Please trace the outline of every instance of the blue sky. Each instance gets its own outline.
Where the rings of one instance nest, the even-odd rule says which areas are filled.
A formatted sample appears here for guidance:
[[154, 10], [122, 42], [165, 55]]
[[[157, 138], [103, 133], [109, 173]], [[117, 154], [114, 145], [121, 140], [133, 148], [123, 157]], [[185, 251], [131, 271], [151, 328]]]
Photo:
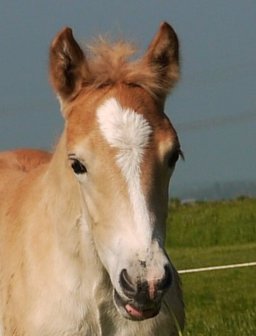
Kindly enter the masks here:
[[24, 2], [2, 0], [0, 7], [1, 78], [0, 85], [0, 150], [21, 147], [51, 148], [57, 139], [63, 124], [58, 105], [48, 83], [47, 67], [49, 42], [63, 26], [71, 26], [77, 39], [82, 42], [90, 41], [95, 36], [106, 33], [114, 38], [120, 37], [135, 41], [142, 50], [146, 47], [156, 32], [161, 21], [167, 21], [173, 25], [180, 39], [182, 60], [182, 79], [167, 101], [166, 111], [178, 131], [186, 159], [185, 163], [179, 162], [173, 179], [174, 194], [182, 187], [192, 188], [216, 182], [235, 181], [255, 181], [256, 159], [256, 1], [242, 0], [196, 0], [192, 1], [176, 0], [118, 1], [80, 0], [36, 1], [28, 0]]

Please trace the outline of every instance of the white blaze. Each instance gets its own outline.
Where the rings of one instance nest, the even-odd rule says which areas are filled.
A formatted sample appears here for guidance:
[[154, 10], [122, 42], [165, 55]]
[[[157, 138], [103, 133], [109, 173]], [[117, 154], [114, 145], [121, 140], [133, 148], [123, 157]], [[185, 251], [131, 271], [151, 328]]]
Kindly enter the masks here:
[[150, 229], [150, 218], [145, 199], [142, 190], [140, 180], [141, 171], [140, 168], [142, 159], [144, 154], [144, 150], [148, 143], [152, 130], [149, 124], [145, 118], [131, 109], [122, 107], [115, 98], [110, 98], [101, 105], [97, 111], [97, 116], [100, 128], [105, 138], [110, 145], [118, 150], [116, 158], [116, 162], [120, 169], [128, 185], [128, 190], [134, 214], [134, 220], [139, 233], [146, 237], [150, 238], [152, 232]]

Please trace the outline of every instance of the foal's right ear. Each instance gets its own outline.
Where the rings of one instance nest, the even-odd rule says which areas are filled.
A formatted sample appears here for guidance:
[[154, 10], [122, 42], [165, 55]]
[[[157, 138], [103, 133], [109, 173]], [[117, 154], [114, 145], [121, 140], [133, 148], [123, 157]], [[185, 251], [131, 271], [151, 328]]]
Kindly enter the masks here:
[[62, 103], [72, 100], [80, 91], [84, 82], [89, 78], [89, 71], [85, 56], [83, 52], [73, 36], [71, 29], [67, 27], [62, 30], [55, 38], [52, 43], [50, 49], [50, 65], [49, 63], [50, 80], [54, 90], [60, 99]]

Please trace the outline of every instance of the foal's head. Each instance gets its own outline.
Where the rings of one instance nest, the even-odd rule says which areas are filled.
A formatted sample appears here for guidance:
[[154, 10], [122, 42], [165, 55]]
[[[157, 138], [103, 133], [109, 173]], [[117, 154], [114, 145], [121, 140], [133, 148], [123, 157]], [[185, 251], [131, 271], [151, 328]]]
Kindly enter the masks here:
[[71, 29], [67, 28], [58, 34], [51, 46], [50, 55], [50, 74], [52, 85], [60, 100], [62, 111], [66, 120], [66, 155], [71, 170], [80, 187], [82, 197], [84, 201], [83, 209], [90, 217], [90, 228], [98, 256], [108, 273], [114, 289], [114, 302], [119, 312], [126, 317], [137, 321], [155, 316], [159, 311], [162, 297], [172, 284], [173, 276], [172, 268], [164, 249], [165, 231], [165, 223], [167, 211], [169, 180], [181, 152], [177, 134], [164, 112], [164, 103], [166, 95], [175, 83], [179, 76], [178, 41], [175, 32], [167, 23], [163, 23], [144, 56], [136, 61], [128, 62], [127, 58], [134, 52], [129, 44], [121, 43], [110, 45], [102, 41], [85, 55], [73, 37]]

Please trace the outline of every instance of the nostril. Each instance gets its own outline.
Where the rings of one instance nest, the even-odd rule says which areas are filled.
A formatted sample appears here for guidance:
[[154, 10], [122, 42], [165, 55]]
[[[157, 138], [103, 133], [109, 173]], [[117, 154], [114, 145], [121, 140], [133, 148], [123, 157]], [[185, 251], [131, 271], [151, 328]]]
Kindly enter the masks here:
[[136, 290], [136, 285], [133, 284], [128, 274], [126, 269], [123, 269], [120, 274], [120, 280], [119, 278], [120, 285], [123, 290], [125, 295], [129, 297], [134, 297], [135, 293], [136, 295], [137, 288]]
[[158, 282], [157, 286], [158, 290], [162, 291], [166, 290], [171, 286], [172, 280], [172, 273], [170, 267], [167, 265], [165, 265], [164, 270], [165, 270], [164, 277]]

